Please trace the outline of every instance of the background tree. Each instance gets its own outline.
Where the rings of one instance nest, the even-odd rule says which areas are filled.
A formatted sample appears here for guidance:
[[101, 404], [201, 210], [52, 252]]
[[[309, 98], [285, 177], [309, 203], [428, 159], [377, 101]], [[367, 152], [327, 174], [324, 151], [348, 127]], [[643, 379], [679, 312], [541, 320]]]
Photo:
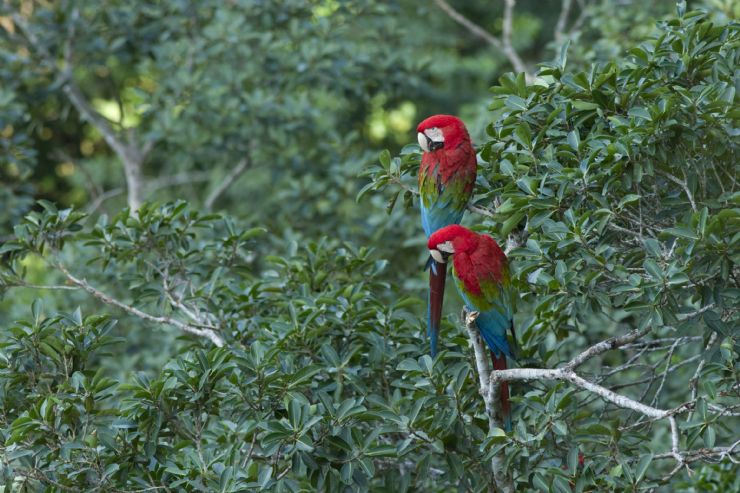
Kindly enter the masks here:
[[[421, 6], [415, 2], [113, 2], [3, 2], [0, 75], [3, 193], [0, 287], [5, 295], [0, 313], [0, 473], [6, 489], [15, 491], [268, 490], [486, 490], [492, 484], [515, 491], [731, 491], [737, 488], [737, 243], [736, 6], [731, 2], [706, 2], [702, 13], [669, 3], [535, 2], [460, 5], [440, 0]], [[516, 320], [522, 353], [516, 369], [490, 375], [474, 358], [480, 344], [454, 315], [446, 322], [445, 351], [434, 361], [426, 355], [421, 314], [423, 239], [413, 204], [418, 148], [410, 142], [417, 119], [441, 111], [462, 114], [480, 147], [480, 181], [466, 222], [508, 244], [522, 298]], [[498, 427], [490, 393], [500, 379], [513, 381], [516, 427], [508, 437]], [[453, 294], [447, 312], [459, 309]]]

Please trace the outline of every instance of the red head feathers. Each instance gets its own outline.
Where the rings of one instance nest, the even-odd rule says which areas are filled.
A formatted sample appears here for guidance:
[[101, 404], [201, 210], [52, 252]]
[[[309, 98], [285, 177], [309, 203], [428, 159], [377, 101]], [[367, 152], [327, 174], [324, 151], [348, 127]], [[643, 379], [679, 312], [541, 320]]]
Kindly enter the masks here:
[[427, 152], [434, 151], [443, 148], [446, 150], [453, 150], [463, 141], [470, 142], [470, 138], [464, 123], [457, 117], [450, 115], [434, 115], [422, 121], [417, 128], [419, 143], [423, 150]]
[[428, 247], [429, 251], [438, 250], [444, 253], [468, 253], [475, 249], [481, 236], [466, 228], [457, 224], [452, 224], [437, 231], [430, 236], [428, 240]]
[[505, 254], [493, 238], [484, 234], [478, 234], [462, 226], [455, 224], [443, 228], [432, 234], [428, 241], [428, 248], [432, 257], [436, 262], [445, 263], [452, 254], [455, 274], [462, 281], [465, 292], [478, 297], [481, 293], [481, 282], [491, 281], [497, 283], [502, 282], [507, 261]]

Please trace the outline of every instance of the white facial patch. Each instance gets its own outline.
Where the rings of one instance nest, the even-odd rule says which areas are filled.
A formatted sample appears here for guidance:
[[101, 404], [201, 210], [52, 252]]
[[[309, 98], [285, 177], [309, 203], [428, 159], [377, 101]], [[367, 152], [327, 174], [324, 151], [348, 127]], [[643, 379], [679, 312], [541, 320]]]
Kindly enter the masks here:
[[436, 127], [432, 127], [424, 131], [424, 134], [435, 143], [444, 143], [444, 136], [442, 130]]
[[452, 241], [447, 241], [445, 242], [437, 245], [437, 249], [441, 252], [450, 253], [448, 254], [453, 254], [455, 253], [454, 248]]
[[417, 135], [418, 142], [421, 148], [424, 152], [429, 152], [429, 149], [427, 145], [427, 139], [425, 135], [423, 133], [419, 132]]
[[446, 261], [443, 256], [439, 250], [433, 249], [435, 250], [430, 250], [430, 254], [434, 260], [438, 263], [446, 263]]

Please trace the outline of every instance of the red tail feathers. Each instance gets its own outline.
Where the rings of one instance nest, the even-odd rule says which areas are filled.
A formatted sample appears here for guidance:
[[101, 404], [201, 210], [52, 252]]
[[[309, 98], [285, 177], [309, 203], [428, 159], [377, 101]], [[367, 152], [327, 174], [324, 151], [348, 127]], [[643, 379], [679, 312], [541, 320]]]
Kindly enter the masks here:
[[431, 355], [434, 359], [438, 349], [438, 338], [441, 320], [445, 285], [447, 264], [443, 263], [433, 262], [430, 269], [429, 278], [429, 306], [428, 335], [430, 339]]
[[[509, 397], [509, 387], [507, 382], [501, 382], [499, 391], [501, 412], [504, 429], [508, 432], [512, 430], [511, 409], [511, 405]], [[491, 354], [494, 370], [507, 370], [506, 356], [502, 353], [498, 359], [492, 350]]]

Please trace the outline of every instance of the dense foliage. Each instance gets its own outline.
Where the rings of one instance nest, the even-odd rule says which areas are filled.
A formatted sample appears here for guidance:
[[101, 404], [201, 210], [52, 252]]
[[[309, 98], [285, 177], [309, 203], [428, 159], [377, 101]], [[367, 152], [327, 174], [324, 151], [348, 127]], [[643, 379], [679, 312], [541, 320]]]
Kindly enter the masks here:
[[[1, 18], [0, 121], [3, 151], [0, 172], [9, 185], [1, 194], [0, 282], [0, 481], [5, 491], [488, 491], [500, 466], [514, 491], [733, 491], [738, 489], [738, 267], [738, 30], [732, 3], [710, 2], [708, 11], [686, 11], [684, 4], [654, 28], [652, 12], [598, 2], [565, 16], [574, 29], [556, 34], [557, 55], [532, 75], [504, 74], [488, 96], [477, 92], [505, 61], [470, 40], [460, 46], [435, 30], [450, 19], [415, 2], [208, 2], [119, 3], [69, 2], [59, 6], [21, 2]], [[370, 164], [371, 146], [413, 141], [414, 95], [423, 111], [465, 107], [480, 153], [476, 198], [464, 223], [510, 245], [517, 300], [518, 368], [565, 369], [579, 354], [612, 337], [631, 336], [573, 365], [580, 378], [666, 415], [657, 418], [620, 405], [573, 381], [540, 379], [512, 383], [515, 428], [511, 434], [489, 426], [467, 333], [457, 317], [460, 304], [450, 289], [440, 355], [434, 360], [425, 354], [421, 272], [423, 245], [414, 204], [418, 145], [381, 153], [378, 164]], [[548, 57], [535, 49], [557, 21], [558, 11], [521, 1], [517, 49], [531, 52], [527, 66]], [[120, 164], [139, 166], [143, 203], [135, 211]], [[464, 12], [486, 26], [502, 14], [471, 2]], [[68, 88], [88, 95], [95, 108], [86, 118]], [[235, 168], [246, 177], [228, 190], [219, 187]], [[111, 142], [143, 153], [119, 154]], [[79, 111], [88, 124], [61, 115]], [[106, 127], [88, 116], [108, 118]]]

